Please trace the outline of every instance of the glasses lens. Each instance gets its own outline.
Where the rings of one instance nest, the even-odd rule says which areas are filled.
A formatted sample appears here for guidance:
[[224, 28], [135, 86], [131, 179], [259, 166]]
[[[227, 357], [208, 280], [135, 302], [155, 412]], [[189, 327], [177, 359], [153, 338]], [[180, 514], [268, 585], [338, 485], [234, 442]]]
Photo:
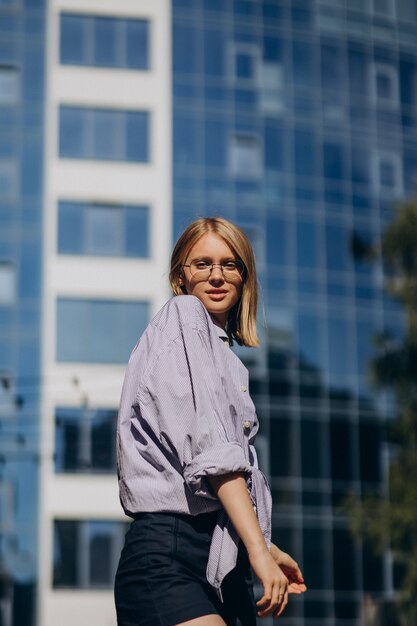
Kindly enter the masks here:
[[190, 273], [193, 275], [197, 275], [198, 277], [203, 279], [210, 276], [211, 270], [211, 265], [204, 261], [197, 260], [191, 262], [190, 267]]
[[222, 266], [222, 267], [225, 277], [235, 278], [241, 275], [243, 271], [243, 264], [238, 260], [235, 261], [226, 263]]

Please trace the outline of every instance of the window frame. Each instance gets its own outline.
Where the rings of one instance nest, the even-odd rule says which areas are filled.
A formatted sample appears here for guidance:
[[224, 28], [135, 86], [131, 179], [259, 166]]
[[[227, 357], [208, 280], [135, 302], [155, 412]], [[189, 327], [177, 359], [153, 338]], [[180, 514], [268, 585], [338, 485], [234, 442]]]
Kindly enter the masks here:
[[[110, 163], [118, 163], [147, 165], [152, 163], [151, 151], [152, 147], [152, 111], [148, 109], [133, 109], [101, 107], [94, 107], [76, 104], [60, 103], [58, 110], [58, 159], [87, 160]], [[95, 114], [110, 114], [114, 116], [112, 123], [117, 130], [113, 147], [112, 145], [113, 154], [104, 156], [98, 154], [99, 139], [101, 135], [96, 133], [96, 125], [100, 120], [95, 118]], [[144, 158], [129, 158], [129, 122], [132, 114], [142, 114], [145, 127], [145, 137], [141, 146], [144, 154]], [[63, 116], [67, 114], [79, 114], [78, 118], [72, 119], [80, 126], [80, 146], [76, 146], [77, 150], [68, 150], [68, 146], [63, 146]]]
[[[54, 546], [52, 557], [52, 566], [53, 570], [52, 585], [53, 590], [66, 589], [76, 590], [83, 589], [97, 590], [102, 589], [111, 589], [114, 583], [114, 576], [121, 550], [123, 546], [124, 536], [128, 526], [126, 522], [114, 519], [64, 519], [56, 518], [53, 520]], [[111, 560], [107, 583], [94, 584], [91, 580], [92, 572], [91, 544], [94, 537], [94, 526], [98, 524], [111, 525], [115, 531], [106, 534], [111, 539], [110, 552]], [[75, 524], [73, 530], [76, 543], [73, 547], [75, 574], [75, 583], [60, 583], [56, 578], [56, 568], [62, 565], [62, 556], [58, 533], [59, 524]], [[66, 551], [65, 557], [69, 552], [68, 547]]]
[[[116, 456], [112, 444], [115, 435], [117, 423], [117, 408], [112, 407], [106, 408], [77, 407], [71, 406], [55, 406], [55, 426], [54, 455], [55, 461], [54, 472], [58, 475], [107, 475], [116, 473]], [[104, 468], [93, 465], [95, 426], [102, 420], [103, 424], [112, 428], [114, 432], [110, 439], [110, 448], [113, 453], [112, 463]], [[68, 445], [65, 428], [68, 423], [77, 427], [78, 443], [75, 458], [76, 468], [66, 467], [66, 446]]]
[[[229, 82], [237, 87], [252, 87], [256, 88], [260, 86], [261, 72], [261, 66], [262, 52], [259, 46], [254, 44], [236, 41], [231, 41], [228, 46], [227, 61], [227, 73], [229, 78]], [[253, 64], [254, 72], [253, 77], [249, 77], [247, 78], [238, 76], [237, 71], [237, 58], [239, 54], [245, 54], [250, 57]]]
[[[393, 109], [399, 108], [400, 104], [399, 78], [398, 69], [391, 63], [373, 62], [371, 66], [371, 96], [374, 104], [376, 104], [381, 107]], [[387, 97], [381, 97], [378, 93], [378, 88], [377, 84], [379, 75], [389, 80], [391, 94]]]
[[[130, 71], [147, 72], [151, 70], [151, 20], [149, 17], [129, 16], [121, 16], [111, 15], [104, 13], [83, 13], [71, 12], [65, 9], [59, 12], [59, 38], [58, 61], [61, 66], [85, 67], [86, 68], [123, 70]], [[63, 20], [67, 17], [78, 18], [85, 21], [82, 25], [83, 35], [86, 39], [85, 43], [87, 52], [82, 62], [63, 61], [62, 44], [64, 33], [64, 29]], [[97, 25], [100, 20], [112, 20], [115, 39], [115, 47], [116, 53], [112, 63], [98, 62], [96, 56], [97, 30]], [[128, 43], [129, 45], [128, 28], [129, 23], [143, 23], [146, 27], [146, 44], [145, 63], [142, 65], [133, 65], [128, 63], [129, 54]]]
[[[373, 162], [373, 181], [374, 193], [384, 195], [385, 199], [388, 195], [392, 198], [402, 197], [403, 191], [403, 171], [401, 153], [385, 150], [379, 150], [374, 153]], [[381, 166], [384, 161], [393, 166], [394, 184], [393, 186], [384, 184], [381, 179]]]
[[[151, 230], [152, 208], [149, 204], [118, 203], [95, 200], [88, 200], [64, 198], [59, 198], [57, 205], [57, 225], [56, 250], [58, 255], [72, 255], [84, 257], [105, 258], [116, 258], [144, 260], [151, 258]], [[119, 212], [119, 228], [121, 240], [119, 242], [119, 252], [112, 254], [92, 251], [87, 244], [88, 240], [89, 217], [89, 213], [99, 209], [111, 209]], [[81, 243], [80, 250], [62, 251], [61, 244], [61, 213], [69, 206], [77, 206], [82, 215], [81, 220], [81, 231], [79, 234], [77, 243]], [[146, 244], [145, 248], [141, 254], [136, 254], [128, 253], [128, 242], [127, 237], [128, 231], [129, 211], [136, 210], [146, 215], [144, 217], [146, 232]]]

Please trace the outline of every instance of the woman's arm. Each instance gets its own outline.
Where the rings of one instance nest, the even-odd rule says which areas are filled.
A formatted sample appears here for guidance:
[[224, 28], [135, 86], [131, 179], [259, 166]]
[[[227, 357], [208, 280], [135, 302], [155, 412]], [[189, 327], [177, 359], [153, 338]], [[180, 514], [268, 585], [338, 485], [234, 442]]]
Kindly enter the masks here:
[[251, 566], [263, 585], [264, 591], [263, 597], [257, 602], [257, 606], [264, 606], [257, 614], [264, 617], [273, 613], [275, 617], [281, 614], [288, 602], [288, 579], [270, 554], [258, 522], [247, 488], [246, 480], [242, 473], [233, 473], [217, 476], [208, 477], [213, 488], [247, 550]]

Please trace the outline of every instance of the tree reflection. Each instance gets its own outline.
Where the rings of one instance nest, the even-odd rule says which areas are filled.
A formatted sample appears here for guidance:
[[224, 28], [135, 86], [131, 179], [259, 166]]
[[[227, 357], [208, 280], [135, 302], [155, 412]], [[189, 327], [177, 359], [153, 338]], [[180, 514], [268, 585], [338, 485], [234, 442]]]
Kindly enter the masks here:
[[365, 494], [361, 501], [352, 495], [346, 504], [352, 531], [357, 537], [361, 537], [381, 555], [389, 545], [394, 559], [394, 586], [399, 589], [398, 604], [407, 624], [417, 624], [417, 398], [417, 200], [406, 203], [398, 209], [395, 220], [387, 227], [381, 239], [380, 246], [388, 294], [402, 304], [406, 314], [407, 326], [402, 339], [397, 339], [387, 332], [379, 334], [375, 341], [377, 354], [371, 363], [371, 381], [377, 389], [391, 392], [396, 400], [397, 414], [392, 422], [388, 422], [386, 433], [389, 453], [388, 458], [386, 494]]

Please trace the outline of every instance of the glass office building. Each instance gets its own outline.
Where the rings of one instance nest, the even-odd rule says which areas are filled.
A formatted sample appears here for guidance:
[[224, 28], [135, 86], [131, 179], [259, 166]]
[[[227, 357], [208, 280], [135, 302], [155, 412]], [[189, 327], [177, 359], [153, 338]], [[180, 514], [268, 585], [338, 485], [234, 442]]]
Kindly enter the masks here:
[[0, 5], [0, 624], [24, 626], [34, 623], [36, 570], [37, 564], [39, 436], [40, 416], [41, 364], [42, 193], [43, 189], [45, 15], [45, 0], [1, 0]]
[[274, 500], [273, 539], [301, 563], [309, 590], [303, 599], [292, 600], [281, 623], [303, 625], [363, 624], [367, 607], [392, 596], [393, 578], [389, 557], [377, 557], [351, 539], [340, 504], [348, 491], [359, 494], [381, 489], [386, 457], [381, 438], [382, 423], [393, 413], [389, 398], [376, 394], [367, 375], [375, 333], [388, 328], [397, 337], [403, 329], [402, 311], [383, 293], [381, 267], [366, 260], [366, 252], [392, 218], [394, 203], [417, 189], [417, 6], [413, 0], [316, 0], [173, 0], [173, 169], [175, 236], [195, 216], [222, 215], [235, 221], [247, 231], [255, 247], [262, 291], [260, 321], [263, 349], [241, 351], [251, 370], [251, 391], [261, 420], [260, 461], [270, 477]]

